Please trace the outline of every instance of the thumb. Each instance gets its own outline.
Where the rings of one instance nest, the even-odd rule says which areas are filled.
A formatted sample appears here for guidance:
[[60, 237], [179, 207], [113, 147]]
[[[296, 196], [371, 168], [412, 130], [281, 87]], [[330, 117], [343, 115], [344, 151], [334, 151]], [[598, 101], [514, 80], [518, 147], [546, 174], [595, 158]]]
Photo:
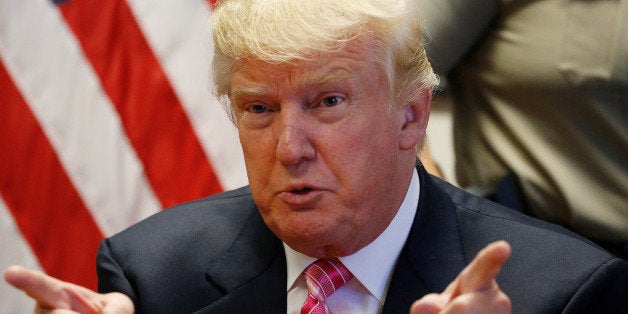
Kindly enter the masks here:
[[429, 294], [414, 302], [410, 309], [410, 314], [436, 314], [441, 311], [445, 304], [443, 297], [439, 294], [433, 293], [434, 294]]

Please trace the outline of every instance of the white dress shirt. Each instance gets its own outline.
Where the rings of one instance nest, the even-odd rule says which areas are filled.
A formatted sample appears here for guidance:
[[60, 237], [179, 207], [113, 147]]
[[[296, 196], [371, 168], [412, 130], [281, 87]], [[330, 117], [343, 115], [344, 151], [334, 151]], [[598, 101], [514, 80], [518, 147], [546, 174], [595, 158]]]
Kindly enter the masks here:
[[[419, 181], [417, 171], [415, 170], [404, 200], [396, 215], [388, 226], [379, 237], [365, 247], [350, 256], [339, 257], [340, 261], [354, 274], [355, 278], [335, 292], [327, 300], [327, 305], [334, 314], [349, 313], [381, 313], [392, 274], [399, 255], [407, 239], [417, 209], [420, 191]], [[307, 297], [307, 287], [305, 279], [302, 274], [306, 267], [316, 259], [297, 252], [284, 243], [287, 268], [287, 314], [298, 314]]]

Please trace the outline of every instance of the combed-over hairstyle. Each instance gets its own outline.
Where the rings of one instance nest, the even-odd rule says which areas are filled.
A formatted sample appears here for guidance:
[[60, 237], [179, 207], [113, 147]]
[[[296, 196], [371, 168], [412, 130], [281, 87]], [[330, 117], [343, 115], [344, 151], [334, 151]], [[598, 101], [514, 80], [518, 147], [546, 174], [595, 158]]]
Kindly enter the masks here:
[[[271, 63], [278, 63], [310, 59], [318, 54], [337, 51], [354, 38], [366, 35], [376, 39], [378, 45], [380, 61], [388, 75], [392, 92], [398, 96], [397, 103], [406, 104], [427, 89], [435, 87], [439, 82], [428, 61], [421, 41], [420, 22], [420, 13], [415, 0], [223, 0], [218, 2], [212, 17], [212, 29], [215, 48], [212, 67], [216, 96], [227, 104], [226, 100], [231, 88], [230, 83], [231, 68], [236, 60], [249, 58]], [[230, 105], [225, 105], [230, 114]]]

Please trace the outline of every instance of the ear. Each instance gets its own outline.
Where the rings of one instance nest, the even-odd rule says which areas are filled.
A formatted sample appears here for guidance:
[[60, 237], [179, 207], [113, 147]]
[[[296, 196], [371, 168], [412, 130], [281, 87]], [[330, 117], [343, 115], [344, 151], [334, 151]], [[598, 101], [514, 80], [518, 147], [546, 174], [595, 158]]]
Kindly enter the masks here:
[[431, 89], [427, 89], [409, 101], [409, 102], [404, 108], [405, 119], [401, 129], [399, 141], [400, 145], [400, 149], [405, 150], [413, 149], [424, 139], [428, 122], [432, 96], [431, 95]]

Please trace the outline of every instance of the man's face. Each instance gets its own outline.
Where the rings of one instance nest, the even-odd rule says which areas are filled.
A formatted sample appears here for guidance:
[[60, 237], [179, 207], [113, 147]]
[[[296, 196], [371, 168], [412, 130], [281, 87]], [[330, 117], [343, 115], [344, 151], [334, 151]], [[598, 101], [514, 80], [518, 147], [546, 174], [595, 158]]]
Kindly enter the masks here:
[[271, 64], [255, 60], [241, 61], [232, 72], [230, 97], [236, 120], [253, 197], [267, 225], [283, 241], [299, 252], [315, 257], [343, 256], [351, 254], [370, 243], [385, 229], [396, 213], [407, 191], [415, 156], [413, 148], [423, 135], [428, 110], [416, 107], [395, 105], [381, 64], [375, 62], [367, 40], [355, 40], [341, 51], [323, 55], [312, 60], [280, 64]]

